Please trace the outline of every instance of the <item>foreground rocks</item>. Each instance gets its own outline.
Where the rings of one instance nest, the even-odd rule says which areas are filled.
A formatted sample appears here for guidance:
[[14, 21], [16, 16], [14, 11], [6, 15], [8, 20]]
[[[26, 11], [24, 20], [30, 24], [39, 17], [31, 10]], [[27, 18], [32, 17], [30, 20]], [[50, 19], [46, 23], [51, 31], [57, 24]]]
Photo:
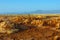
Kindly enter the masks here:
[[27, 16], [29, 15], [25, 16], [19, 15], [21, 16], [1, 16], [0, 19], [0, 40], [60, 40], [60, 16], [33, 16], [31, 15]]

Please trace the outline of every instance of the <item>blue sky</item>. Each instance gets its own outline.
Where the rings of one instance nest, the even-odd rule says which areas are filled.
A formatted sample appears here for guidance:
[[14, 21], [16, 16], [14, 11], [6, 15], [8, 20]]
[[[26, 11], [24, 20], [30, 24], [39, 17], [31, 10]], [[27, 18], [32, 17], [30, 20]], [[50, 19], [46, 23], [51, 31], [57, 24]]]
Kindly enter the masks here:
[[60, 0], [0, 0], [0, 13], [13, 12], [26, 12], [39, 10], [60, 10]]

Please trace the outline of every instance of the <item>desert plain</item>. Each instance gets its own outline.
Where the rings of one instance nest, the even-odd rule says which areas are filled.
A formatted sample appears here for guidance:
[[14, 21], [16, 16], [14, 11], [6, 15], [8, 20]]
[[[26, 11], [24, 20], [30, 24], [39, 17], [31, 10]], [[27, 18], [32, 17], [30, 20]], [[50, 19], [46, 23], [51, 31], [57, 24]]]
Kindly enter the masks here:
[[20, 14], [22, 15], [0, 15], [0, 40], [60, 40], [60, 14], [22, 14], [24, 15]]

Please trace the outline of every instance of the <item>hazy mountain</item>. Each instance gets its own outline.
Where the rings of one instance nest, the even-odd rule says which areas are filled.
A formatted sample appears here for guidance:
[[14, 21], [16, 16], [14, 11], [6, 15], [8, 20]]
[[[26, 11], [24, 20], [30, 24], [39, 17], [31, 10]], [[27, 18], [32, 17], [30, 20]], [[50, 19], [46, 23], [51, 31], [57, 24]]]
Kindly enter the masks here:
[[38, 11], [29, 12], [32, 13], [60, 13], [60, 10], [36, 10]]
[[39, 14], [37, 13], [42, 14], [42, 13], [45, 14], [50, 14], [48, 13], [52, 14], [56, 14], [55, 13], [59, 14], [60, 12], [60, 10], [35, 10], [37, 11], [25, 12], [15, 12], [9, 13], [11, 12], [4, 13], [0, 13], [1, 14]]

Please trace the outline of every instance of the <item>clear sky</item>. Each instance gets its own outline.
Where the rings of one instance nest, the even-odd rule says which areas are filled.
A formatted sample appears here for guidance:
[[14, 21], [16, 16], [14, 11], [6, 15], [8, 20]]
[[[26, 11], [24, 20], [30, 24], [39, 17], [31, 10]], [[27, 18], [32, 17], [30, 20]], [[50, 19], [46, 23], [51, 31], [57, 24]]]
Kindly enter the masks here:
[[0, 0], [0, 13], [9, 12], [21, 12], [30, 11], [43, 10], [60, 10], [60, 0]]

